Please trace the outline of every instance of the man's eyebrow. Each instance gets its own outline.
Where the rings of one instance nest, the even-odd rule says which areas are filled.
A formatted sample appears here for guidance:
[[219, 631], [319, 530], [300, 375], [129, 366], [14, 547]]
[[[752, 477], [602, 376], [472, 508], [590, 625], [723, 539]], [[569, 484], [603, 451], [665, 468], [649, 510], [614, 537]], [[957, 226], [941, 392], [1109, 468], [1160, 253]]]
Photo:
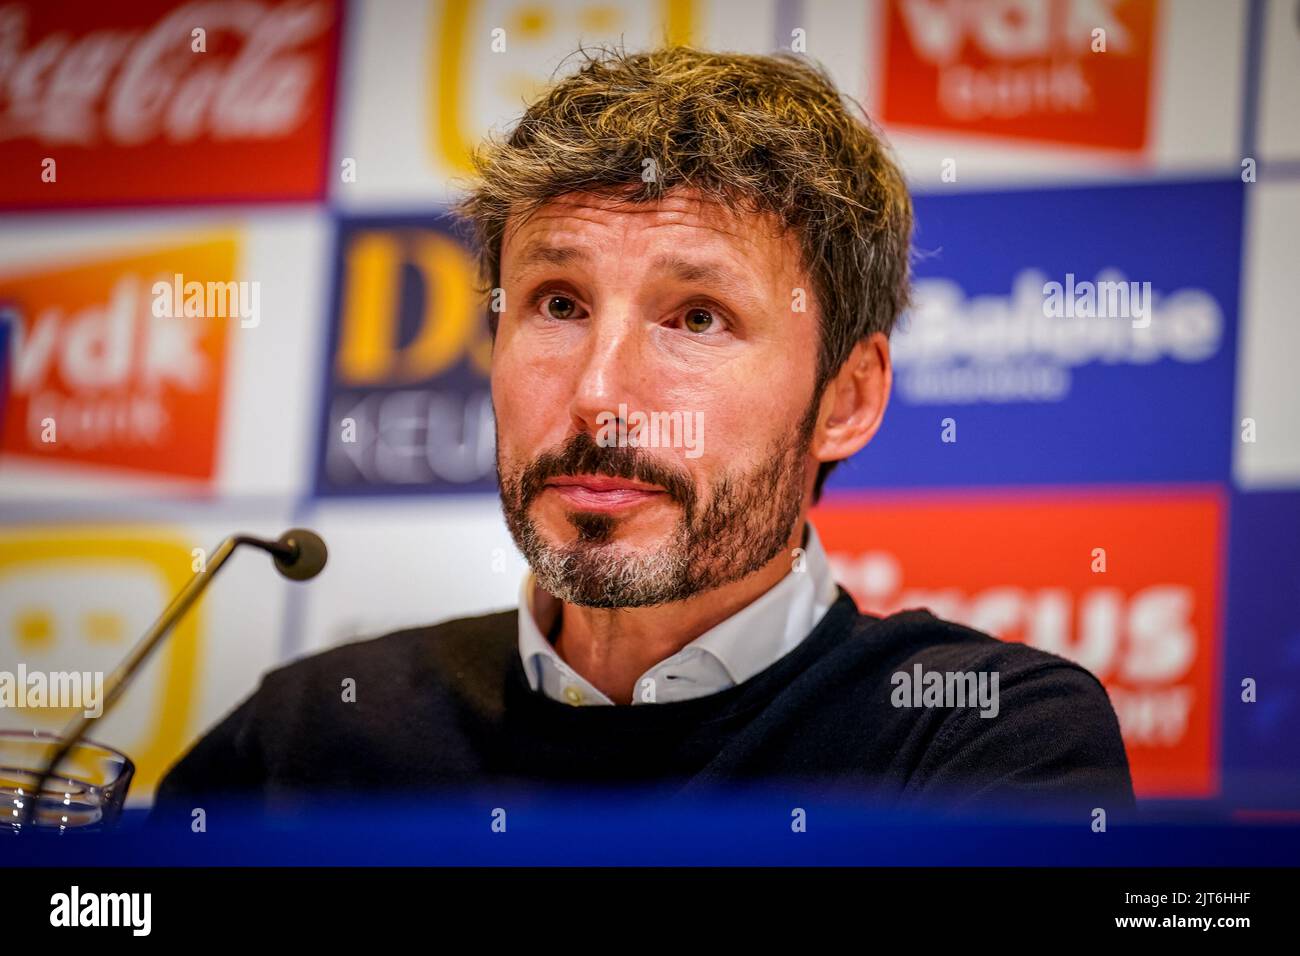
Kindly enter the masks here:
[[555, 246], [539, 241], [534, 241], [526, 246], [521, 253], [518, 265], [546, 264], [558, 266], [569, 265], [576, 261], [589, 259], [588, 253], [584, 250], [578, 248], [565, 246]]
[[[658, 256], [650, 264], [656, 270], [669, 273], [681, 283], [706, 284], [724, 288], [743, 295], [749, 292], [743, 279], [722, 263], [693, 261], [678, 254], [669, 253]], [[589, 262], [591, 257], [588, 251], [577, 247], [552, 245], [542, 240], [535, 240], [522, 248], [517, 265], [521, 268], [539, 265], [566, 266], [578, 262]]]
[[722, 264], [694, 262], [676, 255], [669, 254], [656, 258], [652, 264], [656, 269], [669, 272], [681, 282], [695, 283], [734, 284], [738, 278]]

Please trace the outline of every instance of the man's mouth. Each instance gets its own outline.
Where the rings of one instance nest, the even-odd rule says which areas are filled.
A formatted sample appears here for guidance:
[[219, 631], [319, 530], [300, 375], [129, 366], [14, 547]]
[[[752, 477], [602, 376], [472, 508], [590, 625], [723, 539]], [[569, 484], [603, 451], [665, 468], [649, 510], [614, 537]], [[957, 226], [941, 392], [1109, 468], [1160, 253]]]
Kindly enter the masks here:
[[662, 498], [667, 494], [664, 488], [643, 482], [600, 475], [577, 475], [552, 478], [545, 483], [544, 488], [554, 491], [569, 505], [579, 510], [610, 513], [622, 511]]

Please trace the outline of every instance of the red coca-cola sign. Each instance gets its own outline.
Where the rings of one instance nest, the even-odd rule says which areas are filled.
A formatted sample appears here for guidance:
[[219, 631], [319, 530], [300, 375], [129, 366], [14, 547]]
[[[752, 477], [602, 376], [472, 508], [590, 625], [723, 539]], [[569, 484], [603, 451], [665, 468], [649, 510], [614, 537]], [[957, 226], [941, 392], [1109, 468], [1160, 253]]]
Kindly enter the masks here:
[[130, 5], [81, 0], [0, 2], [0, 169], [0, 206], [11, 208], [202, 200], [310, 199], [324, 194], [332, 95], [341, 14], [338, 0], [134, 0]]

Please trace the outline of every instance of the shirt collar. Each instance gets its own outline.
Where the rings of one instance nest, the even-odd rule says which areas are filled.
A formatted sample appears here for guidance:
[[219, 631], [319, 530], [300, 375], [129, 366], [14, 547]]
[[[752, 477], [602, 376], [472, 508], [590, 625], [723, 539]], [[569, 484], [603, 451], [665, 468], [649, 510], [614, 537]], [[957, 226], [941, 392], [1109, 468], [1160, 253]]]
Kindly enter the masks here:
[[[823, 546], [812, 522], [806, 523], [804, 553], [794, 555], [791, 571], [764, 594], [647, 671], [638, 681], [654, 680], [656, 702], [686, 699], [716, 692], [746, 681], [788, 653], [808, 635], [839, 595]], [[521, 582], [518, 648], [530, 686], [557, 700], [573, 704], [614, 704], [609, 698], [584, 679], [563, 660], [543, 634], [543, 628], [548, 630], [562, 607], [559, 601], [537, 587], [531, 570]]]

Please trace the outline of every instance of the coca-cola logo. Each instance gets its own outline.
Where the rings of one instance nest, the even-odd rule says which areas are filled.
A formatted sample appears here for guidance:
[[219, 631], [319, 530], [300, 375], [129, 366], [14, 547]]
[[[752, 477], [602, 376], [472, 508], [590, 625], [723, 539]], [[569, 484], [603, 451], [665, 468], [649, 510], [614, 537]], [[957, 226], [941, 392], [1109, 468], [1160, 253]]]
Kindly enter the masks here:
[[0, 141], [30, 138], [49, 144], [133, 146], [160, 140], [178, 145], [203, 138], [218, 141], [267, 139], [286, 136], [300, 125], [321, 82], [319, 57], [305, 50], [333, 22], [333, 9], [325, 2], [272, 5], [250, 0], [206, 0], [181, 5], [143, 29], [92, 29], [77, 35], [64, 28], [33, 37], [29, 31], [28, 10], [18, 5], [0, 6]]

